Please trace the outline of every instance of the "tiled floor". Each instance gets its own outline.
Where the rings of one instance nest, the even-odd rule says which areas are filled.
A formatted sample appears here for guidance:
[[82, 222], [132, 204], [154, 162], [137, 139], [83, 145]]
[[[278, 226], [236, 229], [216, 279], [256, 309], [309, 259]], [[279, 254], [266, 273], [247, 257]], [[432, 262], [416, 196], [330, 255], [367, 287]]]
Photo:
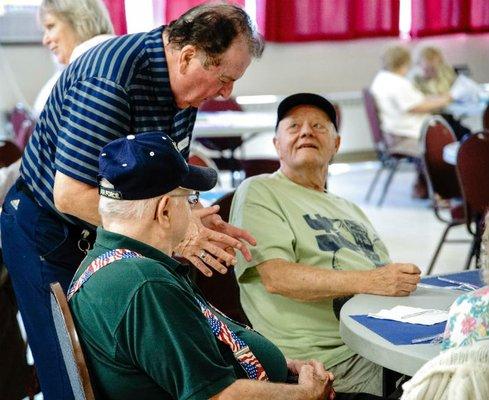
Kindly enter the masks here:
[[[364, 200], [365, 194], [378, 166], [375, 162], [349, 164], [334, 164], [331, 168], [331, 172], [328, 182], [329, 190], [358, 204], [370, 218], [377, 231], [389, 250], [393, 261], [415, 263], [425, 272], [444, 227], [435, 217], [428, 200], [415, 200], [411, 198], [411, 189], [414, 178], [414, 170], [409, 166], [403, 167], [395, 176], [383, 206], [379, 208], [375, 204], [383, 183], [382, 177], [368, 205]], [[464, 266], [469, 246], [469, 243], [446, 244], [443, 248], [433, 273], [445, 273], [461, 270]], [[450, 238], [470, 239], [464, 225], [453, 229]], [[229, 176], [222, 175], [224, 190], [228, 187]], [[35, 399], [42, 400], [42, 396], [38, 395]]]

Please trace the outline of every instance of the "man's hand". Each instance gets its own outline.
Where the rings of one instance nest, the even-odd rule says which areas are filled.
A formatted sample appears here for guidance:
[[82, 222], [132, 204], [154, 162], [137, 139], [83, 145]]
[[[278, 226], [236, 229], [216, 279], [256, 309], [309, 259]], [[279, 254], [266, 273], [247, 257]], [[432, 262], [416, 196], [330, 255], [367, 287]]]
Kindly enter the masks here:
[[369, 279], [367, 283], [368, 287], [366, 293], [390, 296], [407, 296], [415, 290], [417, 284], [420, 280], [420, 270], [416, 265], [408, 263], [393, 263], [380, 267], [370, 271]]
[[251, 261], [252, 258], [248, 248], [243, 242], [244, 241], [252, 245], [256, 245], [256, 241], [254, 237], [247, 231], [236, 227], [226, 222], [217, 214], [213, 213], [202, 218], [202, 224], [209, 229], [219, 232], [223, 233], [242, 242], [242, 246], [240, 250], [247, 261]]
[[[323, 364], [318, 361], [313, 360], [306, 362], [300, 367], [298, 385], [303, 387], [308, 399], [329, 400], [333, 400], [335, 397], [335, 392], [332, 386], [334, 377], [333, 374], [325, 370]], [[297, 366], [300, 364], [294, 364]]]
[[[227, 266], [236, 265], [236, 259], [234, 256], [234, 249], [241, 251], [244, 246], [240, 241], [226, 234], [205, 227], [202, 223], [202, 219], [214, 215], [219, 209], [218, 205], [210, 207], [197, 209], [192, 210], [188, 229], [184, 238], [180, 244], [175, 248], [175, 252], [189, 260], [193, 264], [203, 273], [207, 276], [212, 276], [212, 271], [207, 267], [209, 266], [223, 274], [227, 272]], [[223, 248], [231, 248], [227, 252]]]

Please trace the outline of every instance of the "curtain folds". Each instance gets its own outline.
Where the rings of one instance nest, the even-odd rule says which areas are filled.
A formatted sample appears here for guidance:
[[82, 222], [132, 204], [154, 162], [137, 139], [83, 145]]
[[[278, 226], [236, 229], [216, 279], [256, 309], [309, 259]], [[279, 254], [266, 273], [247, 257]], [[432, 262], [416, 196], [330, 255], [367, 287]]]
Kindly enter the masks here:
[[127, 27], [125, 9], [125, 4], [124, 0], [103, 0], [109, 12], [113, 26], [114, 26], [114, 30], [117, 35], [122, 35], [127, 33]]
[[321, 40], [338, 40], [380, 36], [397, 36], [399, 32], [399, 0], [386, 1], [382, 0], [257, 0], [257, 20], [261, 31], [264, 35], [266, 40], [277, 42], [295, 42]]
[[[215, 1], [203, 0], [166, 0], [165, 9], [165, 19], [168, 23], [176, 19], [181, 15], [191, 8], [200, 5], [200, 4], [212, 2], [215, 3]], [[229, 0], [228, 3], [234, 4], [239, 6], [244, 7], [245, 0]]]

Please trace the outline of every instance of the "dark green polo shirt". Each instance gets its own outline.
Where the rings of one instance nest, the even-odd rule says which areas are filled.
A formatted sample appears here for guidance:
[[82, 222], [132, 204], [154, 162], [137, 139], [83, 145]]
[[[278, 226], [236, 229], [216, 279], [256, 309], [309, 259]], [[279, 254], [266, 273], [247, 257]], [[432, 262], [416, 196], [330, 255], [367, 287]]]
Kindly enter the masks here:
[[[245, 373], [235, 360], [229, 348], [215, 338], [194, 297], [203, 300], [187, 277], [188, 269], [158, 250], [141, 242], [99, 228], [94, 249], [90, 251], [75, 275], [75, 280], [96, 257], [110, 250], [124, 248], [138, 252], [145, 257], [117, 261], [96, 272], [71, 299], [70, 305], [96, 393], [100, 398], [121, 400], [128, 399], [207, 399], [220, 392], [239, 378], [246, 378]], [[285, 381], [287, 371], [285, 359], [279, 349], [261, 335], [226, 319], [227, 325], [239, 335], [250, 347], [262, 364], [271, 380], [277, 382]]]

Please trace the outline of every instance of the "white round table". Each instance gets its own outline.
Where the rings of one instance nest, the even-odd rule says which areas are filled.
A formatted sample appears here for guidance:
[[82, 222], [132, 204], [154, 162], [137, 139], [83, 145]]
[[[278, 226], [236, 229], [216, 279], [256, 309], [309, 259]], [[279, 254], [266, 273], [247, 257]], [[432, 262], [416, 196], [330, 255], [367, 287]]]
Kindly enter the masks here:
[[389, 309], [397, 305], [402, 305], [416, 307], [440, 309], [448, 309], [455, 299], [465, 292], [451, 290], [418, 288], [410, 297], [395, 297], [379, 296], [363, 294], [354, 296], [342, 307], [340, 319], [340, 334], [344, 342], [356, 353], [377, 364], [397, 372], [411, 376], [425, 363], [439, 354], [440, 350], [440, 344], [393, 345], [349, 316], [354, 315], [375, 313], [383, 309]]

